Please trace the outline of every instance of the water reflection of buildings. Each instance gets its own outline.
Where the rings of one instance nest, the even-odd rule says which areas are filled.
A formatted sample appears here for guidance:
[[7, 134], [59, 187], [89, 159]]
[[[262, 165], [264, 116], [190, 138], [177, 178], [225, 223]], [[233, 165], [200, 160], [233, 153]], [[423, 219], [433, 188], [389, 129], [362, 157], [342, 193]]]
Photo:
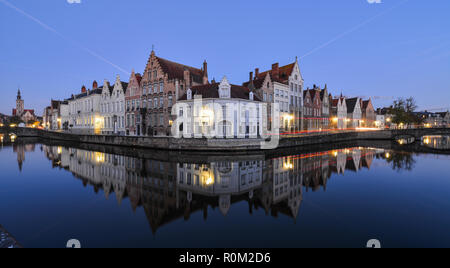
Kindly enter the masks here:
[[224, 216], [228, 214], [236, 202], [247, 202], [250, 213], [261, 208], [266, 214], [276, 217], [281, 214], [297, 219], [303, 197], [303, 189], [316, 191], [322, 188], [326, 190], [327, 183], [333, 173], [342, 175], [346, 170], [359, 171], [362, 167], [370, 168], [376, 152], [371, 149], [356, 148], [290, 156], [266, 160], [264, 155], [248, 156], [245, 161], [232, 161], [226, 159], [204, 164], [167, 162], [123, 156], [77, 149], [43, 145], [43, 149], [46, 155], [52, 162], [53, 166], [63, 168], [73, 173], [74, 176], [82, 180], [84, 185], [92, 185], [96, 193], [102, 188], [107, 199], [114, 192], [119, 205], [124, 198], [129, 198], [133, 211], [142, 206], [154, 233], [159, 227], [179, 218], [189, 219], [192, 214], [197, 211], [203, 212], [204, 219], [208, 218], [208, 208], [218, 209]]
[[17, 160], [19, 169], [21, 172], [23, 168], [23, 164], [25, 161], [25, 153], [30, 152], [34, 152], [35, 150], [35, 145], [33, 144], [13, 144], [13, 150], [17, 155]]
[[430, 148], [442, 150], [449, 150], [450, 148], [450, 136], [424, 136], [422, 140], [422, 145], [423, 145]]

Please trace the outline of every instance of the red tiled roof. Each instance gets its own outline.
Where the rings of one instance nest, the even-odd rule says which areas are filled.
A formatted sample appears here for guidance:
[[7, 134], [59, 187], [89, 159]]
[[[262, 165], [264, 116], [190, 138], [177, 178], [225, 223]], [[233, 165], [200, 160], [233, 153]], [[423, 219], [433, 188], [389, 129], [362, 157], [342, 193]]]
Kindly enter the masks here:
[[[253, 80], [253, 84], [255, 89], [259, 89], [263, 87], [263, 84], [265, 80], [265, 77], [261, 78], [260, 78]], [[250, 85], [250, 81], [243, 83], [243, 86], [248, 88]]]
[[332, 99], [332, 105], [333, 107], [337, 107], [339, 102], [339, 99]]
[[[24, 113], [29, 112], [30, 112], [30, 114], [34, 116], [35, 115], [35, 111], [32, 109], [26, 109], [25, 108]], [[17, 111], [18, 110], [14, 109], [12, 111], [12, 116], [16, 116], [17, 115]]]
[[168, 74], [169, 79], [180, 79], [180, 80], [184, 79], [184, 71], [185, 69], [189, 70], [193, 80], [198, 83], [201, 83], [203, 80], [203, 70], [199, 69], [174, 62], [158, 57], [156, 57], [160, 65], [164, 72]]
[[[191, 87], [193, 97], [195, 95], [202, 95], [202, 98], [206, 99], [209, 98], [219, 98], [219, 87], [220, 83], [212, 83], [214, 84], [210, 84], [195, 86]], [[250, 100], [249, 99], [250, 90], [246, 87], [234, 85], [231, 85], [231, 98], [242, 99]], [[187, 95], [185, 94], [178, 100], [187, 100]], [[258, 97], [254, 94], [254, 100], [256, 101], [260, 101]]]
[[264, 72], [261, 73], [256, 77], [264, 79], [267, 74], [268, 73], [269, 73], [273, 81], [284, 83], [288, 80], [289, 77], [292, 73], [295, 66], [295, 63], [294, 63], [280, 67], [279, 68], [279, 79], [275, 79], [273, 74], [273, 70], [271, 70]]

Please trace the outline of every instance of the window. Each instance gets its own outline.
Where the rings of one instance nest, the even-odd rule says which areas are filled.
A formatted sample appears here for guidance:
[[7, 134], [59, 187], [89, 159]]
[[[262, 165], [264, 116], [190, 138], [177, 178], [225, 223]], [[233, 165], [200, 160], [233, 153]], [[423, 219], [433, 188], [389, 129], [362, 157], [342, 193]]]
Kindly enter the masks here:
[[171, 95], [169, 95], [168, 100], [168, 107], [172, 107], [173, 103], [173, 96]]
[[264, 101], [267, 101], [267, 93], [264, 93], [263, 98]]
[[153, 92], [153, 85], [150, 84], [149, 87], [149, 93], [147, 94], [152, 94]]
[[162, 82], [160, 82], [160, 93], [163, 93], [164, 91], [164, 83]]
[[154, 98], [154, 108], [158, 108], [158, 99], [156, 98]]
[[164, 116], [162, 115], [160, 115], [160, 125], [163, 126], [164, 124]]
[[160, 97], [160, 103], [159, 104], [160, 108], [163, 108], [164, 100], [163, 102], [163, 97]]

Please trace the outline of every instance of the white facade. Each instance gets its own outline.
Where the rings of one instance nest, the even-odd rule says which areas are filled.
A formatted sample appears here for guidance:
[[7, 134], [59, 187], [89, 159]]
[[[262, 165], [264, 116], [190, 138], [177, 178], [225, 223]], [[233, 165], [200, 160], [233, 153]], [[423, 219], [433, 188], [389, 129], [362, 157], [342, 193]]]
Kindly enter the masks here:
[[100, 108], [102, 88], [93, 90], [89, 90], [83, 93], [73, 97], [68, 100], [69, 104], [69, 130], [75, 133], [90, 134], [100, 134], [103, 127], [103, 118], [101, 115]]
[[[348, 99], [347, 102], [348, 116], [347, 121], [347, 126], [353, 128], [357, 128], [361, 126], [362, 114], [361, 103], [362, 103], [360, 98], [354, 98], [354, 99]], [[351, 110], [349, 103], [354, 101], [356, 100], [356, 103], [353, 110]]]
[[340, 129], [346, 129], [347, 127], [347, 115], [348, 117], [347, 107], [346, 103], [345, 98], [340, 97], [338, 102], [337, 109], [337, 128]]
[[300, 69], [297, 59], [296, 61], [292, 73], [289, 78], [289, 110], [292, 114], [294, 118], [294, 125], [293, 127], [297, 130], [303, 130], [303, 97], [304, 81]]
[[379, 128], [384, 129], [386, 125], [386, 119], [385, 115], [376, 115], [376, 120], [375, 125]]
[[182, 132], [183, 137], [188, 138], [193, 137], [238, 138], [258, 138], [263, 132], [263, 118], [261, 114], [263, 108], [262, 102], [254, 100], [254, 95], [251, 91], [247, 99], [233, 97], [239, 93], [235, 91], [242, 90], [242, 87], [233, 90], [232, 88], [237, 86], [231, 85], [226, 78], [223, 78], [217, 89], [212, 88], [207, 90], [218, 90], [218, 98], [212, 98], [204, 97], [201, 95], [195, 95], [191, 89], [188, 89], [186, 95], [187, 99], [178, 101], [177, 106], [173, 111], [178, 116], [177, 120], [177, 124], [183, 123]]
[[66, 101], [65, 101], [60, 104], [60, 109], [61, 125], [61, 129], [64, 130], [66, 129], [64, 128], [68, 128], [69, 124], [69, 119], [70, 121], [69, 114], [69, 103]]
[[125, 94], [128, 84], [120, 81], [120, 76], [117, 76], [114, 86], [109, 86], [109, 84], [106, 80], [102, 89], [102, 93], [100, 105], [100, 111], [103, 118], [103, 125], [102, 134], [117, 135], [125, 135]]

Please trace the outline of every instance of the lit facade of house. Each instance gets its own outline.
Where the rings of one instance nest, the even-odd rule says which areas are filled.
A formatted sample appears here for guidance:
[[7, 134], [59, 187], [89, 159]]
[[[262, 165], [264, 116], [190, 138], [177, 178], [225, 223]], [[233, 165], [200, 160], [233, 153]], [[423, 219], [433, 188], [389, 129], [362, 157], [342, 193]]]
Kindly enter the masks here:
[[347, 127], [352, 128], [356, 128], [361, 127], [362, 116], [362, 112], [361, 105], [362, 103], [360, 98], [353, 98], [349, 99], [346, 99], [347, 111], [348, 115], [347, 116]]
[[[242, 85], [254, 91], [261, 100], [267, 103], [277, 103], [279, 107], [280, 120], [279, 125], [283, 131], [298, 131], [303, 129], [303, 93], [304, 81], [299, 66], [298, 59], [293, 63], [280, 67], [278, 63], [273, 64], [271, 70], [260, 73], [259, 69], [255, 69], [255, 77], [253, 80], [253, 73], [250, 73], [250, 80]], [[275, 120], [272, 118], [270, 111], [268, 122]]]
[[102, 92], [102, 87], [98, 87], [97, 82], [93, 81], [93, 90], [86, 90], [85, 86], [82, 87], [81, 94], [74, 95], [69, 99], [67, 100], [69, 105], [69, 130], [74, 133], [87, 134], [101, 134], [103, 126], [103, 118], [100, 111], [100, 107]]
[[111, 135], [126, 135], [125, 122], [125, 97], [126, 91], [128, 87], [128, 83], [120, 81], [120, 76], [117, 76], [116, 80], [113, 86], [110, 86], [106, 80], [102, 90], [102, 96], [100, 104], [100, 108], [103, 119], [103, 125], [102, 134]]
[[314, 85], [314, 89], [307, 89], [304, 93], [304, 105], [305, 125], [306, 130], [320, 130], [322, 126], [322, 110], [321, 93], [320, 89], [315, 86]]
[[[192, 87], [187, 90], [186, 94], [179, 99], [178, 103], [181, 104], [174, 113], [178, 116], [176, 128], [183, 134], [183, 137], [208, 137], [214, 133], [216, 138], [259, 138], [263, 132], [264, 121], [262, 114], [262, 103], [254, 93], [247, 88], [241, 86], [231, 85], [225, 77], [221, 82]], [[201, 105], [196, 104], [201, 98]]]
[[321, 128], [324, 129], [329, 129], [330, 125], [330, 121], [331, 103], [331, 97], [328, 91], [327, 86], [326, 84], [324, 89], [320, 90], [321, 110]]
[[341, 96], [341, 97], [332, 100], [331, 107], [331, 117], [332, 127], [338, 129], [346, 129], [347, 127], [347, 114], [348, 116], [346, 102], [345, 98]]

